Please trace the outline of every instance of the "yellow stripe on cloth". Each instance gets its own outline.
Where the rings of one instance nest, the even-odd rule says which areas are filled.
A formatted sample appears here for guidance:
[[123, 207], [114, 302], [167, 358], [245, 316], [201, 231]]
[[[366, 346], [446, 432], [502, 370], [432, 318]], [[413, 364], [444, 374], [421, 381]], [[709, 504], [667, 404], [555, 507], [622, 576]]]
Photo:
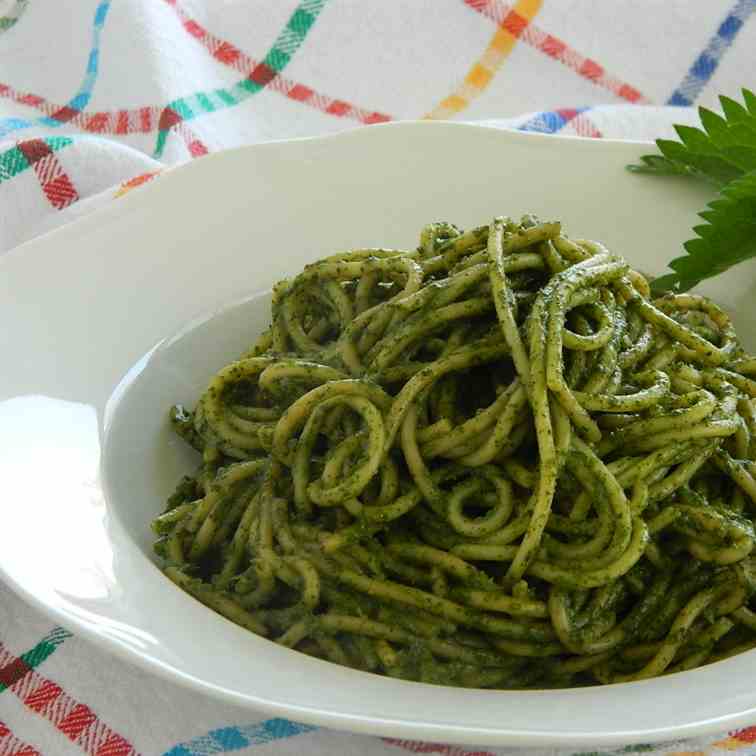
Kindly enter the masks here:
[[458, 88], [423, 117], [427, 119], [447, 119], [465, 109], [473, 99], [480, 95], [488, 86], [513, 49], [526, 26], [531, 22], [542, 6], [543, 0], [519, 0], [502, 21], [483, 54], [472, 66]]
[[[750, 743], [746, 740], [741, 740], [740, 738], [733, 736], [729, 736], [724, 739], [717, 741], [711, 744], [711, 748], [728, 751], [736, 751], [747, 748]], [[748, 752], [744, 750], [744, 754]]]

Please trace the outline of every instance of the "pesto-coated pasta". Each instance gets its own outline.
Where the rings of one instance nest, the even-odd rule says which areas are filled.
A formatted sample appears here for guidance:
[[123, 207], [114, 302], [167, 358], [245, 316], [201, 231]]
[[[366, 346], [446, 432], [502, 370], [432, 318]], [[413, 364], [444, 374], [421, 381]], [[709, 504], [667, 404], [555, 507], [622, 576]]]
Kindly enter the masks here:
[[597, 242], [566, 238], [559, 224], [524, 216], [519, 223], [503, 217], [466, 232], [447, 222], [427, 225], [415, 250], [363, 249], [332, 255], [273, 288], [272, 325], [241, 358], [217, 372], [191, 412], [177, 405], [170, 414], [174, 428], [203, 457], [195, 474], [182, 480], [153, 526], [166, 575], [189, 594], [239, 625], [293, 649], [362, 670], [438, 684], [496, 688], [557, 687], [635, 680], [693, 668], [756, 646], [756, 609], [753, 605], [756, 482], [756, 360], [743, 352], [727, 314], [704, 297], [686, 293], [651, 300], [647, 279]]

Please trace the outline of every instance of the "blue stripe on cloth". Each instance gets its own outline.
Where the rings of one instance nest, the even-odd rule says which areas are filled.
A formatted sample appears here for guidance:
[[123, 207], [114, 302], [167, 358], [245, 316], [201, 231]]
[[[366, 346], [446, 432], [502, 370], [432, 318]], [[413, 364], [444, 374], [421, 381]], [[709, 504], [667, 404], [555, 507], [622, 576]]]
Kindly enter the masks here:
[[91, 49], [89, 57], [87, 67], [87, 73], [96, 73], [98, 68], [99, 62], [99, 49]]
[[101, 28], [104, 25], [109, 8], [110, 3], [109, 2], [101, 2], [96, 11], [94, 21], [94, 25]]
[[714, 73], [721, 59], [734, 40], [741, 28], [756, 8], [756, 0], [738, 0], [705, 48], [694, 61], [684, 79], [668, 99], [667, 104], [681, 106], [689, 106], [693, 104]]
[[[89, 103], [98, 76], [99, 66], [99, 54], [101, 33], [108, 15], [111, 0], [100, 0], [94, 16], [91, 48], [87, 58], [87, 65], [83, 79], [76, 94], [67, 102], [67, 107], [77, 111], [82, 111]], [[0, 119], [0, 139], [12, 132], [38, 126], [59, 127], [65, 123], [49, 116], [44, 116], [29, 121], [12, 117]]]
[[554, 111], [546, 111], [537, 114], [524, 123], [519, 126], [518, 130], [553, 134], [558, 132], [579, 115], [589, 110], [589, 106], [575, 109], [561, 109]]
[[164, 756], [210, 756], [239, 750], [253, 746], [266, 744], [275, 741], [314, 731], [316, 727], [297, 723], [286, 719], [275, 718], [251, 725], [220, 728], [186, 742], [177, 744], [164, 754]]
[[10, 117], [5, 120], [16, 129], [21, 129], [28, 128], [33, 125], [29, 120], [19, 118]]

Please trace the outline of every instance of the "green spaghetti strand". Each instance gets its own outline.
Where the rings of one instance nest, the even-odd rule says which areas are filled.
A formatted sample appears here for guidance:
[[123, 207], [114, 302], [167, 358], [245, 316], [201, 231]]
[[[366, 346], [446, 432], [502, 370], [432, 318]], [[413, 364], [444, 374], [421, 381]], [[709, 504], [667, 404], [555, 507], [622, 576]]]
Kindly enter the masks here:
[[623, 682], [688, 670], [756, 647], [756, 522], [756, 359], [743, 352], [728, 315], [705, 297], [685, 293], [651, 301], [648, 280], [598, 242], [568, 239], [559, 224], [525, 215], [519, 222], [505, 216], [467, 231], [441, 221], [423, 227], [416, 250], [365, 248], [332, 254], [273, 287], [271, 325], [237, 360], [217, 371], [191, 410], [176, 405], [169, 414], [174, 431], [200, 454], [195, 474], [183, 478], [152, 526], [164, 572], [184, 592], [230, 620], [291, 649], [363, 670], [411, 680], [479, 688], [535, 688]]

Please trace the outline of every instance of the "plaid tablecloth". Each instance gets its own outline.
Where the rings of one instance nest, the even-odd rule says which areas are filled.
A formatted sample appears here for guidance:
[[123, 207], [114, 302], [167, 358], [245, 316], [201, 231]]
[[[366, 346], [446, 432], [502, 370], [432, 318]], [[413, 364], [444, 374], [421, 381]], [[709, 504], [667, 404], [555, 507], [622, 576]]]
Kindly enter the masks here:
[[[754, 86], [756, 26], [749, 22], [756, 0], [644, 0], [632, 3], [615, 0], [315, 0], [0, 0], [0, 252], [133, 190], [173, 166], [223, 148], [267, 139], [318, 134], [405, 118], [486, 120], [508, 128], [591, 137], [651, 138], [672, 134], [672, 122], [695, 123], [694, 103], [715, 107], [718, 92], [737, 97], [739, 86]], [[406, 752], [466, 756], [510, 753], [510, 749], [481, 749], [363, 737], [324, 730], [223, 705], [154, 678], [104, 654], [31, 609], [0, 584], [0, 754], [165, 754], [191, 756], [226, 753], [387, 754]], [[694, 741], [625, 748], [610, 753], [756, 753], [755, 727]]]

